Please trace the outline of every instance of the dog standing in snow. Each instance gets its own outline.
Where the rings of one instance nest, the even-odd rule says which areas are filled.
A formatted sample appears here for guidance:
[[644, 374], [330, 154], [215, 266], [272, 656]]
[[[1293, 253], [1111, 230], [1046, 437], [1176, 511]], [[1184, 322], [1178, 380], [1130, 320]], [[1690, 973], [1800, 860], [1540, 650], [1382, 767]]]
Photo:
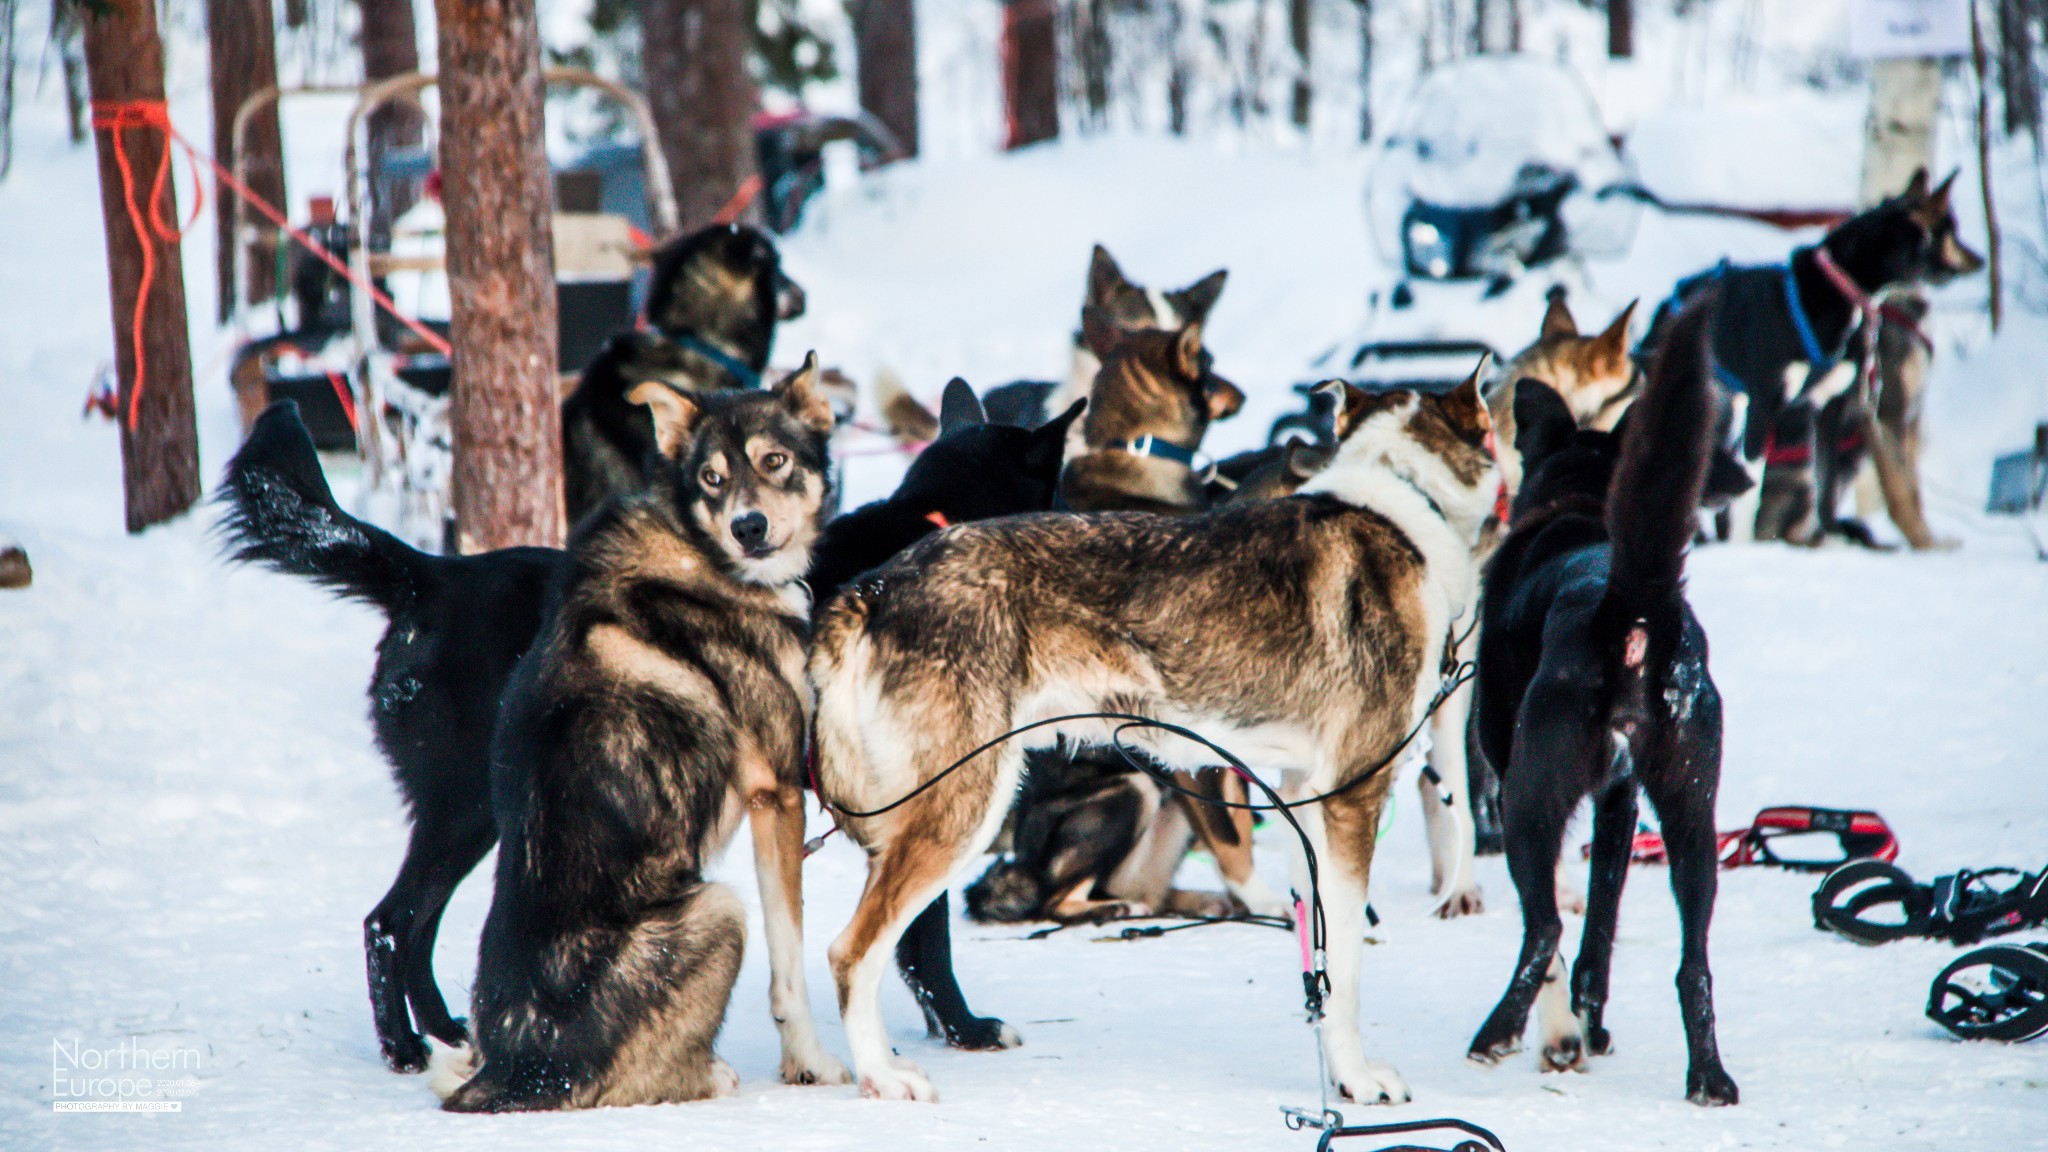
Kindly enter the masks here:
[[[1000, 744], [886, 814], [864, 819], [845, 814], [895, 803], [978, 746], [1024, 724], [1081, 711], [1145, 713], [1201, 731], [1267, 773], [1295, 769], [1291, 795], [1321, 798], [1301, 813], [1320, 865], [1329, 939], [1329, 1022], [1322, 1034], [1331, 1075], [1345, 1096], [1366, 1103], [1409, 1099], [1396, 1070], [1365, 1055], [1358, 1018], [1367, 883], [1378, 824], [1399, 749], [1438, 692], [1440, 662], [1453, 622], [1470, 612], [1472, 549], [1498, 490], [1487, 415], [1474, 380], [1443, 396], [1345, 389], [1333, 462], [1295, 497], [1175, 518], [1133, 513], [1034, 516], [960, 526], [935, 534], [845, 591], [821, 612], [811, 658], [821, 789], [871, 859], [862, 901], [829, 952], [857, 1075], [867, 1095], [934, 1100], [931, 1082], [890, 1050], [878, 999], [891, 948], [912, 918], [996, 837], [1019, 782], [1026, 745], [1108, 740], [1110, 723], [1070, 720]], [[1161, 763], [1187, 771], [1214, 763], [1208, 750], [1142, 735], [1132, 741]]]
[[[1682, 595], [1684, 564], [1713, 447], [1718, 399], [1707, 370], [1704, 336], [1713, 320], [1711, 295], [1676, 317], [1642, 392], [1615, 432], [1581, 429], [1566, 401], [1543, 384], [1525, 379], [1516, 393], [1517, 448], [1527, 472], [1514, 506], [1513, 529], [1486, 568], [1477, 683], [1479, 733], [1486, 755], [1499, 770], [1508, 865], [1520, 898], [1525, 936], [1509, 987], [1470, 1045], [1471, 1059], [1493, 1064], [1518, 1048], [1531, 1006], [1539, 1007], [1544, 1065], [1572, 1069], [1611, 1047], [1603, 1021], [1620, 899], [1635, 831], [1638, 787], [1647, 793], [1660, 818], [1683, 935], [1678, 987], [1690, 1057], [1686, 1094], [1698, 1104], [1735, 1104], [1737, 1087], [1721, 1065], [1715, 1034], [1706, 940], [1716, 892], [1715, 802], [1721, 755], [1721, 702], [1707, 667], [1707, 638]], [[1583, 937], [1567, 990], [1554, 878], [1566, 824], [1589, 794], [1595, 809], [1590, 891]]]

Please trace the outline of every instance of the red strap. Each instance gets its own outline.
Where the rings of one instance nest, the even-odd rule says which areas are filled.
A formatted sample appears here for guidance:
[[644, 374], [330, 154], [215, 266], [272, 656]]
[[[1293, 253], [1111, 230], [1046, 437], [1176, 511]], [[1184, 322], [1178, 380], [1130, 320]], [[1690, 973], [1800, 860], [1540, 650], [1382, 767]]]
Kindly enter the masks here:
[[950, 528], [951, 523], [942, 512], [935, 510], [926, 514], [925, 519], [940, 529]]
[[[159, 129], [172, 136], [166, 103], [159, 100], [92, 101], [92, 127], [109, 132], [122, 182], [123, 200], [142, 255], [142, 269], [131, 321], [131, 339], [134, 373], [126, 420], [131, 432], [138, 426], [139, 403], [147, 382], [147, 363], [144, 333], [148, 297], [156, 275], [156, 242], [176, 244], [197, 219], [204, 206], [204, 187], [196, 181], [192, 216], [180, 229], [162, 222], [159, 205], [170, 176], [171, 161], [168, 147], [162, 151], [145, 206], [137, 202], [134, 175], [123, 132], [135, 129]], [[197, 169], [197, 156], [189, 144], [180, 140]]]
[[762, 177], [756, 173], [747, 177], [728, 201], [713, 218], [713, 225], [729, 225], [734, 223], [760, 193], [764, 187]]

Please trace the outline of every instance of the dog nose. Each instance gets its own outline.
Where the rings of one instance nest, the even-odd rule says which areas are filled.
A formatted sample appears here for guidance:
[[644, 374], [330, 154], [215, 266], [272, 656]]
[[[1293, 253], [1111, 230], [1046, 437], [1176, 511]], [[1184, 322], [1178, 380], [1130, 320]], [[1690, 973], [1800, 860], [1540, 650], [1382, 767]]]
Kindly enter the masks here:
[[769, 526], [767, 517], [758, 510], [734, 518], [731, 522], [730, 529], [735, 540], [744, 547], [751, 549], [760, 545], [766, 538]]

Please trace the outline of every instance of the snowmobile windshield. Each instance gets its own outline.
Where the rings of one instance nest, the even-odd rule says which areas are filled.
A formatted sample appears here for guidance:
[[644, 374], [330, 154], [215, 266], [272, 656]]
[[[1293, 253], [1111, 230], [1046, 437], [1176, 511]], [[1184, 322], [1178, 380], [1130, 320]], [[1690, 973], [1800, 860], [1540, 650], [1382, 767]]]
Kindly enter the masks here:
[[[1565, 66], [1524, 56], [1474, 57], [1435, 69], [1423, 77], [1396, 127], [1381, 145], [1368, 186], [1368, 212], [1375, 243], [1386, 260], [1404, 265], [1411, 274], [1443, 278], [1517, 274], [1521, 268], [1571, 251], [1603, 255], [1627, 247], [1639, 207], [1621, 197], [1599, 198], [1600, 190], [1630, 180], [1629, 169], [1610, 141], [1595, 104], [1577, 74]], [[1450, 251], [1429, 252], [1427, 231], [1416, 232], [1417, 218], [1448, 239]], [[1489, 233], [1506, 230], [1516, 235], [1496, 238]]]

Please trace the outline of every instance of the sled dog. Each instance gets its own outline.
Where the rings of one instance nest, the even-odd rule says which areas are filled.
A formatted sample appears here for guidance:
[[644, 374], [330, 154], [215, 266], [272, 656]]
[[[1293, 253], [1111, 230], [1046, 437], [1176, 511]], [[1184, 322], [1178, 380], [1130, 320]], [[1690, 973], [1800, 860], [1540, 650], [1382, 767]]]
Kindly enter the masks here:
[[822, 527], [833, 413], [816, 390], [816, 358], [772, 389], [689, 394], [660, 383], [639, 384], [628, 396], [652, 411], [661, 468], [645, 491], [606, 504], [576, 532], [542, 632], [507, 684], [492, 747], [492, 795], [502, 846], [473, 989], [474, 1053], [448, 1053], [434, 1084], [449, 1111], [520, 1111], [686, 1101], [734, 1092], [738, 1078], [712, 1051], [742, 955], [746, 920], [736, 895], [702, 875], [746, 814], [752, 831], [771, 966], [771, 1005], [783, 1039], [782, 1077], [792, 1083], [843, 1082], [846, 1070], [817, 1041], [801, 964], [801, 896], [807, 691], [802, 671], [809, 605], [801, 580]]
[[[871, 853], [868, 885], [829, 954], [857, 1074], [865, 1093], [886, 1098], [936, 1098], [924, 1074], [892, 1054], [879, 1012], [879, 988], [889, 951], [914, 916], [995, 838], [1018, 785], [1026, 746], [1106, 741], [1110, 724], [1069, 720], [1002, 743], [883, 816], [850, 817], [895, 802], [979, 745], [1023, 724], [1079, 711], [1131, 711], [1186, 725], [1234, 750], [1263, 773], [1293, 770], [1288, 792], [1304, 798], [1351, 786], [1302, 812], [1319, 861], [1329, 930], [1331, 994], [1324, 1046], [1335, 1083], [1353, 1100], [1404, 1101], [1409, 1093], [1392, 1066], [1366, 1058], [1357, 1023], [1366, 888], [1376, 828], [1394, 766], [1384, 766], [1438, 692], [1441, 653], [1455, 622], [1470, 613], [1472, 547], [1494, 501], [1498, 474], [1486, 445], [1489, 420], [1474, 380], [1443, 396], [1345, 390], [1333, 462], [1294, 497], [1173, 518], [1135, 513], [1055, 514], [958, 526], [933, 535], [843, 592], [821, 612], [811, 658], [820, 785], [848, 832]], [[1131, 741], [1160, 763], [1185, 770], [1213, 764], [1213, 754], [1183, 743], [1134, 736]]]
[[1567, 304], [1563, 287], [1553, 288], [1537, 340], [1507, 363], [1486, 395], [1495, 428], [1501, 472], [1509, 495], [1518, 490], [1522, 477], [1522, 461], [1512, 446], [1515, 438], [1514, 399], [1518, 382], [1526, 377], [1543, 383], [1564, 400], [1581, 426], [1611, 430], [1635, 395], [1640, 376], [1629, 353], [1629, 327], [1636, 305], [1632, 302], [1596, 335], [1581, 335]]
[[[1677, 315], [1639, 396], [1615, 432], [1580, 429], [1568, 404], [1545, 385], [1525, 379], [1516, 394], [1517, 439], [1526, 474], [1513, 509], [1513, 527], [1485, 571], [1477, 685], [1479, 732], [1485, 752], [1499, 772], [1508, 864], [1521, 901], [1525, 937], [1508, 989], [1471, 1043], [1471, 1058], [1491, 1064], [1517, 1049], [1532, 1003], [1540, 1008], [1543, 1065], [1570, 1069], [1610, 1049], [1604, 1018], [1619, 904], [1636, 826], [1637, 788], [1646, 791], [1661, 823], [1684, 938], [1677, 984], [1689, 1051], [1687, 1097], [1700, 1104], [1735, 1104], [1738, 1090], [1717, 1055], [1706, 939], [1716, 890], [1715, 801], [1721, 754], [1721, 703], [1707, 667], [1707, 639], [1683, 596], [1683, 571], [1713, 445], [1714, 396], [1702, 338], [1714, 322], [1711, 294]], [[1585, 929], [1567, 988], [1553, 878], [1566, 826], [1582, 798], [1594, 799], [1594, 841]]]

